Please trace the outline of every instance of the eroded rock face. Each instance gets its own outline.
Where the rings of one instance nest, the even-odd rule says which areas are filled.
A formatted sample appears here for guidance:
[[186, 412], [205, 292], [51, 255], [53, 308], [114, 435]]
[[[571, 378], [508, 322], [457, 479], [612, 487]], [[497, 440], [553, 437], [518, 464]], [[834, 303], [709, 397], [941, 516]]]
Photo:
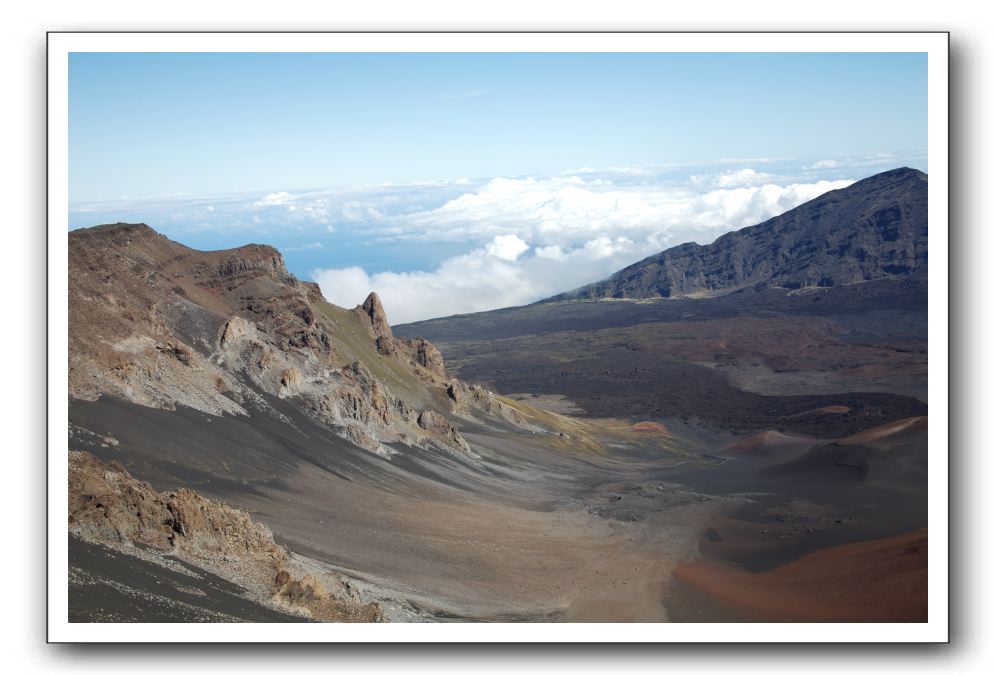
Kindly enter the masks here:
[[308, 282], [302, 281], [299, 282], [306, 292], [309, 301], [313, 304], [325, 301], [325, 299], [318, 284], [314, 282]]
[[445, 379], [446, 371], [442, 353], [430, 342], [422, 338], [397, 338], [387, 335], [383, 335], [376, 338], [376, 346], [378, 353], [384, 356], [407, 360], [416, 370], [420, 368], [424, 370], [420, 375], [426, 376], [430, 379]]
[[418, 415], [417, 422], [419, 427], [440, 438], [448, 441], [447, 445], [457, 448], [465, 452], [470, 452], [470, 447], [460, 435], [456, 428], [449, 423], [444, 416], [437, 412], [432, 410], [427, 410], [422, 412]]
[[400, 340], [410, 354], [412, 359], [416, 364], [441, 377], [446, 377], [446, 371], [442, 355], [436, 347], [430, 341], [420, 338], [404, 339]]
[[330, 427], [339, 430], [342, 435], [355, 444], [387, 458], [395, 453], [384, 443], [400, 443], [411, 445], [435, 444], [463, 451], [470, 449], [457, 430], [443, 415], [431, 410], [418, 413], [408, 404], [375, 378], [362, 362], [354, 362], [334, 375], [334, 385], [302, 397], [302, 402]]
[[[441, 352], [425, 339], [395, 339], [380, 299], [372, 292], [362, 305], [350, 311], [328, 305], [316, 284], [300, 282], [290, 275], [276, 249], [255, 244], [225, 251], [198, 252], [162, 237], [146, 226], [117, 224], [70, 232], [70, 394], [91, 400], [105, 394], [152, 407], [172, 409], [182, 405], [211, 414], [280, 414], [266, 401], [268, 396], [292, 400], [328, 428], [357, 445], [387, 458], [398, 451], [391, 445], [439, 445], [463, 451], [468, 447], [446, 415], [455, 413], [446, 398], [446, 371]], [[474, 394], [458, 415], [506, 413], [482, 391]], [[418, 412], [436, 404], [439, 408], [428, 426], [418, 425]]]
[[434, 411], [428, 410], [420, 413], [417, 420], [418, 424], [421, 428], [434, 433], [441, 434], [446, 434], [452, 428], [442, 415]]
[[287, 551], [275, 543], [267, 526], [252, 521], [247, 512], [203, 497], [188, 489], [157, 493], [148, 483], [136, 480], [119, 464], [105, 465], [89, 453], [69, 452], [69, 532], [91, 539], [146, 545], [163, 551], [180, 551], [195, 557], [241, 560], [286, 561]]
[[303, 572], [287, 550], [274, 542], [271, 532], [265, 525], [253, 521], [246, 511], [203, 497], [189, 489], [158, 492], [147, 483], [135, 479], [118, 463], [105, 464], [89, 453], [70, 451], [69, 456], [69, 532], [84, 539], [114, 546], [139, 544], [204, 567], [243, 587], [250, 596], [286, 611], [322, 621], [383, 621], [383, 614], [376, 603], [363, 603], [346, 580], [335, 574], [314, 575]]
[[238, 276], [259, 272], [283, 283], [294, 283], [295, 281], [288, 271], [281, 254], [274, 247], [262, 245], [250, 244], [234, 251], [219, 262], [214, 264], [213, 273], [218, 279], [226, 279]]
[[489, 415], [500, 417], [516, 425], [521, 425], [524, 421], [517, 411], [510, 407], [502, 405], [493, 392], [475, 384], [469, 384], [455, 379], [448, 382], [447, 387], [447, 394], [451, 402], [453, 411], [459, 414], [471, 414], [477, 411], [483, 412]]

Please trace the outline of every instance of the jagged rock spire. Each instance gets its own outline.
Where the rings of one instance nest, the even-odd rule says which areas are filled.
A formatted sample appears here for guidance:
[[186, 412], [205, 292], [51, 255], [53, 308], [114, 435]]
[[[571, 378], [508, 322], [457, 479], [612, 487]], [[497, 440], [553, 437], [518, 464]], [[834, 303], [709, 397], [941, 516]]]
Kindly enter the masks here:
[[372, 291], [360, 307], [367, 316], [369, 317], [373, 334], [377, 337], [394, 337], [387, 319], [386, 314], [378, 295]]

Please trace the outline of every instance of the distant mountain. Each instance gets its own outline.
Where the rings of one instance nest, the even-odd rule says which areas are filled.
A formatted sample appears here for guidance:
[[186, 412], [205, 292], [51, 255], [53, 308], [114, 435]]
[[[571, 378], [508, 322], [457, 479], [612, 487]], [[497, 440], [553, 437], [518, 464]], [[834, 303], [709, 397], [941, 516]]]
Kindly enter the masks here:
[[543, 302], [577, 299], [680, 297], [710, 296], [758, 284], [788, 288], [839, 286], [912, 273], [927, 267], [927, 175], [915, 169], [900, 168], [869, 177], [843, 189], [832, 191], [765, 222], [723, 235], [707, 246], [689, 243], [674, 247], [636, 263], [599, 282], [550, 298]]

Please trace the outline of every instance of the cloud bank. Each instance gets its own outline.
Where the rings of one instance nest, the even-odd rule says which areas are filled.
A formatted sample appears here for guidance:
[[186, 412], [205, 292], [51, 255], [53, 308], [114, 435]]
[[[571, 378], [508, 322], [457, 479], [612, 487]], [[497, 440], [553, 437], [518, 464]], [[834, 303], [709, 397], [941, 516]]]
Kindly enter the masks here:
[[379, 294], [391, 323], [404, 323], [429, 318], [525, 304], [607, 275], [633, 258], [642, 255], [638, 246], [626, 238], [599, 237], [578, 248], [566, 250], [559, 247], [547, 247], [534, 251], [532, 255], [520, 255], [530, 248], [515, 234], [497, 236], [485, 246], [447, 259], [434, 270], [409, 272], [382, 272], [371, 275], [358, 267], [316, 270], [313, 275], [326, 298], [335, 304], [351, 307], [358, 304], [372, 289]]
[[369, 273], [358, 267], [313, 270], [312, 275], [331, 302], [347, 306], [356, 305], [371, 289], [379, 293], [392, 322], [398, 323], [524, 304], [598, 280], [631, 263], [673, 245], [689, 241], [708, 242], [725, 232], [763, 221], [833, 189], [845, 187], [853, 181], [847, 179], [783, 185], [763, 182], [769, 177], [750, 169], [704, 177], [693, 176], [687, 185], [654, 185], [620, 186], [604, 178], [569, 176], [518, 179], [496, 178], [435, 208], [394, 219], [387, 238], [414, 241], [453, 240], [484, 243], [464, 254], [448, 258], [431, 271]]
[[924, 157], [873, 152], [860, 157], [781, 160], [768, 158], [723, 160], [691, 166], [580, 168], [549, 175], [461, 178], [316, 190], [273, 189], [203, 197], [173, 196], [72, 205], [70, 216], [73, 227], [120, 221], [148, 223], [171, 238], [202, 248], [223, 248], [253, 241], [271, 243], [284, 252], [290, 270], [301, 277], [317, 280], [329, 301], [346, 306], [356, 306], [372, 289], [380, 294], [393, 323], [528, 303], [604, 278], [623, 267], [674, 245], [692, 241], [705, 245], [726, 232], [759, 223], [831, 190], [877, 172], [903, 165], [926, 167]]

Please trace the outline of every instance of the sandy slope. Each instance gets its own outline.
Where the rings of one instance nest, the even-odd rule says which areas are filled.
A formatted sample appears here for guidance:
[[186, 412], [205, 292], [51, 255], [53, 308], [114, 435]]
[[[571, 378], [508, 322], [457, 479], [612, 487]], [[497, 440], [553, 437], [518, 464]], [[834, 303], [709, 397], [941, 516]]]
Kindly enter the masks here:
[[710, 599], [754, 620], [781, 621], [927, 621], [927, 531], [923, 529], [893, 537], [832, 547], [815, 552], [766, 572], [751, 573], [731, 565], [705, 559], [679, 565], [675, 572], [676, 578], [708, 594]]

